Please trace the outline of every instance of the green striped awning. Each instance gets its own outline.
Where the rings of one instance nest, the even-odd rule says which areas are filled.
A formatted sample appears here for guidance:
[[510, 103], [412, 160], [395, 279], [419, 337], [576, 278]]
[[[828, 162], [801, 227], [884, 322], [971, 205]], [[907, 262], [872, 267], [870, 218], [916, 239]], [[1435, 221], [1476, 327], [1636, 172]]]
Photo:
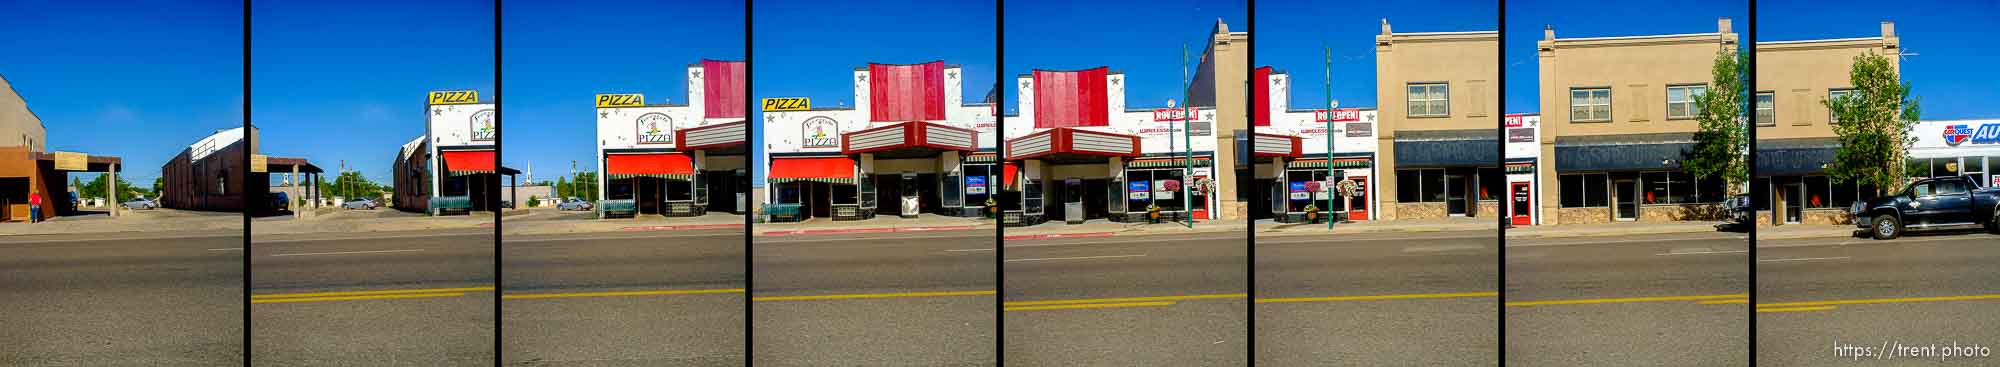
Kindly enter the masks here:
[[1534, 173], [1534, 164], [1508, 164], [1505, 168], [1505, 174], [1515, 174]]
[[1317, 159], [1297, 160], [1287, 163], [1287, 169], [1325, 168], [1364, 168], [1370, 167], [1371, 161], [1366, 158], [1341, 158], [1333, 160], [1331, 167], [1329, 167], [1326, 159]]
[[674, 174], [652, 173], [647, 173], [643, 174], [610, 174], [605, 177], [612, 180], [644, 177], [648, 177], [672, 180], [690, 181], [694, 179], [692, 174]]
[[834, 184], [839, 184], [852, 185], [857, 184], [857, 180], [853, 178], [771, 178], [767, 181], [772, 184], [778, 184], [792, 182], [820, 182]]
[[997, 160], [997, 154], [975, 154], [966, 157], [963, 163], [972, 164], [976, 164], [995, 163]]
[[[1127, 168], [1171, 168], [1187, 166], [1186, 158], [1152, 158], [1140, 159], [1132, 161], [1127, 164]], [[1212, 165], [1211, 159], [1207, 157], [1196, 157], [1192, 163], [1193, 167], [1208, 167]]]
[[492, 170], [447, 170], [447, 177], [456, 177], [480, 174], [492, 174], [496, 172]]

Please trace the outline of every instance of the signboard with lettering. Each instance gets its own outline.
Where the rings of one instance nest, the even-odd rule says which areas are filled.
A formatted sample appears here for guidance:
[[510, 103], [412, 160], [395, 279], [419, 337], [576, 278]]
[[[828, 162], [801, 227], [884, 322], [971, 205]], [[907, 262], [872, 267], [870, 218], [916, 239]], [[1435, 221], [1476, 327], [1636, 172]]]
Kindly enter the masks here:
[[643, 94], [596, 94], [596, 107], [602, 108], [607, 107], [635, 107], [644, 106], [645, 103]]
[[810, 105], [809, 98], [803, 97], [786, 97], [782, 98], [764, 98], [762, 102], [762, 111], [804, 111], [810, 109]]
[[1145, 200], [1151, 198], [1150, 181], [1133, 181], [1128, 183], [1128, 197], [1132, 200]]
[[254, 154], [250, 156], [249, 168], [250, 172], [257, 173], [264, 173], [268, 172], [268, 156], [260, 154]]
[[453, 91], [435, 91], [429, 92], [428, 99], [428, 104], [435, 105], [460, 104], [474, 104], [479, 102], [478, 94], [476, 90], [455, 90]]
[[965, 178], [965, 183], [966, 187], [965, 192], [968, 194], [985, 194], [987, 191], [986, 187], [987, 177], [985, 176], [969, 176]]
[[497, 129], [494, 123], [495, 112], [491, 109], [486, 109], [475, 112], [470, 118], [471, 136], [471, 141], [493, 141], [497, 134]]
[[1347, 122], [1360, 120], [1360, 109], [1334, 109], [1329, 115], [1328, 110], [1322, 109], [1314, 110], [1314, 122]]
[[84, 171], [88, 169], [88, 155], [84, 153], [68, 152], [54, 152], [54, 165], [56, 170], [69, 171]]
[[1290, 181], [1289, 199], [1293, 201], [1302, 201], [1311, 200], [1306, 181]]
[[838, 124], [834, 119], [822, 116], [816, 116], [808, 119], [801, 124], [801, 148], [836, 148], [840, 146], [839, 136], [840, 132]]

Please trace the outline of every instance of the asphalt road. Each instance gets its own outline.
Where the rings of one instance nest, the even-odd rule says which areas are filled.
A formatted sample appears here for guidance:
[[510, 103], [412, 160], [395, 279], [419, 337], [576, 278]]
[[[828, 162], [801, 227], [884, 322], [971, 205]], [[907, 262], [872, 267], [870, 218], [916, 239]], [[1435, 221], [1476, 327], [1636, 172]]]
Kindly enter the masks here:
[[251, 250], [252, 318], [252, 363], [262, 365], [305, 366], [489, 366], [494, 363], [495, 317], [493, 230], [476, 230], [274, 236], [255, 236]]
[[752, 360], [756, 366], [988, 366], [996, 364], [995, 234], [990, 231], [965, 231], [756, 237], [752, 255]]
[[168, 233], [11, 236], [0, 240], [0, 265], [0, 366], [234, 366], [243, 364], [242, 235], [240, 231], [214, 233]]
[[1748, 242], [1741, 233], [1695, 233], [1691, 234], [1540, 239], [1508, 239], [1505, 251], [1505, 357], [1508, 365], [1749, 366]]
[[1456, 232], [1261, 236], [1257, 238], [1256, 362], [1261, 365], [1286, 366], [1333, 365], [1491, 366], [1499, 364], [1498, 233], [1493, 230]]
[[[1757, 361], [1759, 366], [1814, 366], [1839, 364], [1991, 366], [2000, 364], [2000, 309], [2000, 236], [1960, 232], [1912, 236], [1886, 241], [1852, 238], [1760, 240], [1757, 254], [1758, 290]], [[1951, 357], [1896, 355], [1879, 351], [1897, 346], [1948, 346], [1956, 342], [1960, 347], [1983, 346], [1986, 357]], [[1875, 350], [1866, 355], [1836, 351], [1836, 345], [1864, 347]]]
[[1005, 242], [1005, 348], [1008, 366], [1128, 365], [1133, 366], [1230, 366], [1247, 364], [1249, 338], [1247, 301], [1249, 268], [1247, 233], [1239, 232], [1031, 240], [1012, 240]]
[[744, 230], [738, 229], [554, 235], [509, 235], [503, 239], [502, 361], [508, 365], [669, 366], [741, 366], [745, 363]]

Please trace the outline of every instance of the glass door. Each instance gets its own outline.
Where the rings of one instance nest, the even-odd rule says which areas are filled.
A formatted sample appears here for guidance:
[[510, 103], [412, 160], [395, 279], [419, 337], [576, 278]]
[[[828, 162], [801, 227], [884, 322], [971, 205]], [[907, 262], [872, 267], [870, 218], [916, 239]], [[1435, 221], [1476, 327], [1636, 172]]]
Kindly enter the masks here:
[[1451, 216], [1466, 216], [1468, 211], [1467, 193], [1467, 176], [1462, 174], [1456, 174], [1446, 173], [1445, 180], [1445, 189], [1448, 214]]
[[1617, 202], [1613, 204], [1615, 208], [1614, 219], [1622, 221], [1629, 221], [1636, 220], [1638, 216], [1638, 186], [1636, 180], [1627, 179], [1623, 180], [1617, 180], [1613, 182], [1613, 191]]

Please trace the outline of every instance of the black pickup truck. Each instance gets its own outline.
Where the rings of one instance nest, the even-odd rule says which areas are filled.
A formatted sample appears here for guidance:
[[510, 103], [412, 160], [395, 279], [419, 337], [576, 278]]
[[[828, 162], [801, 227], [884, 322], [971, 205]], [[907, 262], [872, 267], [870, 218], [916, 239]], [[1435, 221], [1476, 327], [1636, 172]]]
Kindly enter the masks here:
[[1923, 230], [1983, 227], [1991, 232], [2000, 233], [2000, 202], [2000, 189], [1980, 187], [1972, 178], [1957, 176], [1923, 179], [1910, 184], [1899, 193], [1857, 202], [1849, 209], [1858, 227], [1876, 239], [1894, 239], [1907, 230]]

